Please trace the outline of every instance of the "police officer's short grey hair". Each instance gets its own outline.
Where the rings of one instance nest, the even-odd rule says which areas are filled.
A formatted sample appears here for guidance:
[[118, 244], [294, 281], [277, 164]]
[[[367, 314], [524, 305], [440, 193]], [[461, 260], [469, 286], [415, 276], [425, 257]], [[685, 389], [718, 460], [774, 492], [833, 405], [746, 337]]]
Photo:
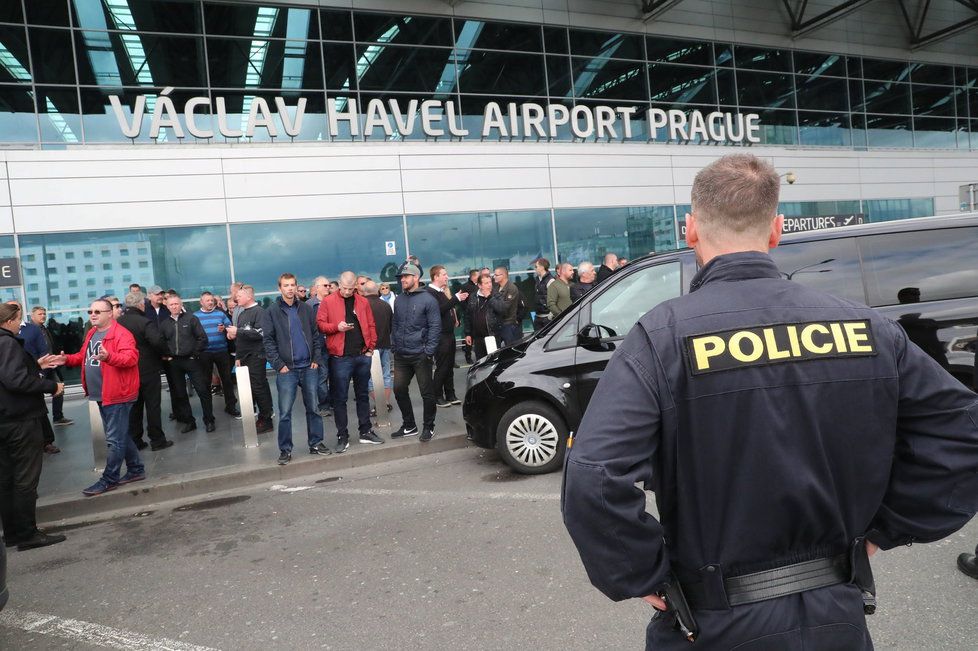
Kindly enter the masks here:
[[696, 175], [691, 192], [692, 209], [701, 234], [715, 239], [725, 234], [734, 235], [762, 236], [766, 233], [777, 214], [781, 179], [772, 164], [751, 154], [733, 154], [722, 157], [704, 168]]
[[141, 291], [136, 291], [127, 293], [124, 299], [124, 304], [126, 308], [136, 308], [143, 312], [145, 305], [144, 301], [145, 297]]
[[594, 267], [593, 263], [587, 261], [583, 261], [578, 266], [578, 273], [581, 274], [591, 273], [594, 271]]
[[360, 290], [364, 296], [368, 296], [379, 295], [379, 288], [376, 282], [372, 281], [367, 281]]

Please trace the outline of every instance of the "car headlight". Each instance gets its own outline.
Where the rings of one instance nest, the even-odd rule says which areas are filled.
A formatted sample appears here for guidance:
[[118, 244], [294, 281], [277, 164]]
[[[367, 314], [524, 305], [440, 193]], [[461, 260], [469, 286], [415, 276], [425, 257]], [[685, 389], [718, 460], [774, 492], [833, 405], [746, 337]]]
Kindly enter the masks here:
[[492, 373], [496, 367], [496, 362], [487, 360], [476, 364], [470, 367], [467, 376], [467, 389], [472, 387], [477, 384], [484, 382]]

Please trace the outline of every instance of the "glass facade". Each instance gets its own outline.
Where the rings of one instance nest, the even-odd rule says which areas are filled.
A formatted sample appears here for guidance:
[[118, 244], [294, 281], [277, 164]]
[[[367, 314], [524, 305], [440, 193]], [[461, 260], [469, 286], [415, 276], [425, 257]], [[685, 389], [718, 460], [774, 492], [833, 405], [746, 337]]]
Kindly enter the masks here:
[[[263, 128], [237, 137], [250, 115], [282, 98], [292, 114], [271, 116], [279, 140], [315, 141], [330, 140], [326, 108], [329, 97], [344, 111], [355, 100], [362, 125], [369, 101], [453, 101], [470, 138], [480, 139], [484, 108], [489, 101], [636, 108], [630, 140], [644, 143], [653, 137], [644, 117], [647, 109], [759, 113], [762, 143], [824, 147], [978, 149], [978, 67], [929, 64], [571, 28], [459, 18], [376, 13], [272, 3], [234, 3], [206, 0], [32, 0], [1, 3], [0, 18], [0, 142], [53, 148], [86, 143], [266, 141], [273, 137]], [[164, 126], [155, 134], [147, 127], [155, 111], [163, 111], [164, 89], [174, 105], [178, 128]], [[113, 95], [130, 126], [142, 115], [144, 126], [132, 139], [123, 133], [111, 102]], [[195, 125], [188, 126], [184, 103], [194, 96], [209, 100], [190, 112]], [[301, 129], [289, 126], [299, 100], [307, 102]], [[564, 126], [545, 137], [569, 141], [575, 136]], [[218, 112], [229, 129], [218, 130]], [[339, 138], [363, 138], [341, 131]], [[669, 137], [660, 128], [657, 140]], [[496, 130], [488, 138], [505, 137]]]

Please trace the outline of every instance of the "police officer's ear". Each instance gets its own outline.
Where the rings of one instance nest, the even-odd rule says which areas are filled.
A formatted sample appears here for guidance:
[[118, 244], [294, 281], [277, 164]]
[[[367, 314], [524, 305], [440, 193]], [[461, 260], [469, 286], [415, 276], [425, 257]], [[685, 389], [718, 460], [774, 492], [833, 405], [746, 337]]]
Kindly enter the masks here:
[[691, 213], [686, 213], [685, 217], [686, 225], [686, 243], [689, 248], [695, 248], [699, 243], [699, 238], [698, 229], [695, 216]]
[[773, 249], [779, 244], [782, 234], [784, 219], [784, 214], [779, 214], [772, 222], [768, 245], [769, 249]]

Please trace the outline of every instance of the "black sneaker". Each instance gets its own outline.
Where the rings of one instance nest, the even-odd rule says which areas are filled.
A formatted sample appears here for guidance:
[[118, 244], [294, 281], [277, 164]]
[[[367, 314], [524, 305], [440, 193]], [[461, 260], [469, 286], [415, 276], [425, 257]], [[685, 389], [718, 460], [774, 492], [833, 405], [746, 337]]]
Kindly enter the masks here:
[[450, 401], [446, 399], [439, 399], [436, 404], [437, 407], [442, 408], [446, 408], [451, 406], [452, 405], [451, 401]]
[[55, 534], [47, 534], [37, 529], [31, 538], [22, 541], [17, 544], [18, 551], [24, 551], [56, 544], [66, 540], [65, 535]]
[[65, 417], [62, 417], [57, 419], [53, 420], [53, 425], [64, 426], [70, 425], [74, 423], [74, 421]]
[[974, 554], [963, 553], [958, 556], [957, 564], [960, 571], [973, 578], [978, 579], [978, 560]]
[[418, 435], [418, 427], [406, 427], [402, 425], [401, 428], [391, 434], [391, 438], [402, 438], [407, 437], [414, 436]]
[[322, 455], [327, 456], [332, 454], [332, 450], [322, 442], [321, 442], [314, 446], [309, 448], [309, 453], [313, 455]]
[[338, 441], [335, 451], [338, 455], [339, 454], [343, 453], [349, 449], [349, 443], [348, 439], [343, 439], [345, 440]]
[[379, 445], [386, 442], [381, 438], [372, 430], [371, 430], [366, 433], [361, 433], [359, 436], [359, 443], [365, 443]]
[[145, 440], [141, 439], [134, 439], [134, 442], [136, 446], [139, 451], [146, 449], [148, 447], [148, 443]]
[[187, 423], [180, 429], [180, 433], [188, 433], [197, 429], [196, 422], [192, 421], [192, 422]]
[[256, 430], [258, 434], [266, 433], [272, 431], [274, 428], [273, 423], [269, 420], [264, 420], [259, 418], [256, 423]]
[[429, 427], [425, 427], [422, 432], [419, 439], [422, 442], [426, 442], [430, 441], [433, 437], [434, 433], [433, 432], [433, 428]]
[[174, 442], [171, 440], [163, 440], [165, 441], [151, 444], [151, 451], [157, 451], [165, 449], [170, 447], [174, 445]]
[[285, 465], [290, 462], [292, 457], [290, 452], [282, 451], [277, 461], [278, 465]]

